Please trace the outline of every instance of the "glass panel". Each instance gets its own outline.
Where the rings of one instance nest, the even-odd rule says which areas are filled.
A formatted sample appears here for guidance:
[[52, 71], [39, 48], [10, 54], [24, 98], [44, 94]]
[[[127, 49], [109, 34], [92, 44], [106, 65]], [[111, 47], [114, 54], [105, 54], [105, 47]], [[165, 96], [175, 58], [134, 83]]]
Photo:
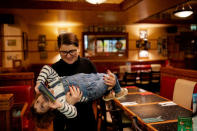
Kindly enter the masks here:
[[85, 34], [85, 32], [83, 36], [84, 52], [84, 56], [87, 57], [93, 58], [106, 57], [107, 55], [107, 58], [119, 56], [117, 57], [127, 57], [127, 49], [128, 35], [127, 33], [115, 34], [103, 34], [89, 33]]

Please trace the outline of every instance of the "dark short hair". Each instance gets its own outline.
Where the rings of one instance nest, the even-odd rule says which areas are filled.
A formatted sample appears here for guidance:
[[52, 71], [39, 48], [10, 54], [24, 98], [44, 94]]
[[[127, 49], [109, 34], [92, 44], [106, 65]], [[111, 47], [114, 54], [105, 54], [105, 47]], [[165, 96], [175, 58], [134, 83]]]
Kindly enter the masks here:
[[58, 37], [58, 47], [60, 48], [62, 44], [67, 45], [76, 45], [74, 46], [78, 47], [78, 39], [76, 35], [72, 33], [61, 33]]

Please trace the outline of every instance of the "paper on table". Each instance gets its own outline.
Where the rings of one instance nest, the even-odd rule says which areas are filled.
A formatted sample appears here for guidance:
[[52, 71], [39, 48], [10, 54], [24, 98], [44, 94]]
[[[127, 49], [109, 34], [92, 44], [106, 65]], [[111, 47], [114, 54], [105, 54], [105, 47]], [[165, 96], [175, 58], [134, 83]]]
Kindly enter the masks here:
[[144, 92], [140, 94], [144, 96], [147, 95], [152, 95], [154, 93], [150, 92]]
[[135, 101], [133, 102], [124, 102], [120, 103], [124, 106], [133, 105], [139, 104], [135, 102]]
[[170, 106], [177, 105], [177, 104], [171, 101], [169, 102], [164, 102], [158, 103], [162, 106]]
[[145, 92], [147, 91], [143, 89], [139, 89], [140, 92]]
[[193, 124], [193, 131], [197, 131], [197, 116], [195, 116], [192, 118]]
[[160, 117], [162, 116], [157, 116], [159, 117], [147, 118], [141, 119], [146, 123], [150, 123], [154, 122], [165, 121]]

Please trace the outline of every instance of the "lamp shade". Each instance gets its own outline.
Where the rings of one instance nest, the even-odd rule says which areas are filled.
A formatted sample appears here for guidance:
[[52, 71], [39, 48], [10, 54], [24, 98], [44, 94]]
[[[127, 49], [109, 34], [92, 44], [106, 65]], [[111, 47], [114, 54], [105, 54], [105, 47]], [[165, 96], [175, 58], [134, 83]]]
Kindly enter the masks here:
[[185, 18], [191, 16], [193, 13], [192, 7], [187, 3], [185, 4], [184, 4], [181, 6], [177, 6], [176, 10], [173, 12], [176, 17]]
[[100, 4], [105, 2], [107, 0], [85, 0], [89, 3], [94, 4]]
[[185, 18], [191, 16], [193, 13], [193, 11], [191, 10], [182, 10], [178, 11], [176, 11], [175, 10], [174, 15], [177, 17]]

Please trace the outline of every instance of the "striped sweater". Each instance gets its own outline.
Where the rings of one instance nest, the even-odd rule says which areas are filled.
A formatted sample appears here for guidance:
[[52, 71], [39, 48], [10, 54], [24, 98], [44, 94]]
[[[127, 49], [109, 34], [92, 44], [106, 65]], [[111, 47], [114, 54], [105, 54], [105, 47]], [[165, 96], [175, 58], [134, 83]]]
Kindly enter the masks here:
[[[54, 89], [54, 94], [55, 98], [56, 96], [60, 96], [55, 99], [62, 103], [63, 106], [57, 109], [62, 113], [68, 118], [73, 118], [77, 116], [77, 111], [75, 106], [71, 105], [66, 102], [66, 96], [64, 95], [58, 95], [61, 94], [64, 92], [64, 88], [62, 83], [61, 82], [56, 85], [57, 86], [52, 87], [53, 91]], [[37, 79], [37, 82], [43, 83], [48, 82], [49, 87], [50, 86], [59, 81], [60, 81], [60, 77], [58, 75], [50, 66], [46, 65], [41, 69], [41, 70], [39, 75]]]

